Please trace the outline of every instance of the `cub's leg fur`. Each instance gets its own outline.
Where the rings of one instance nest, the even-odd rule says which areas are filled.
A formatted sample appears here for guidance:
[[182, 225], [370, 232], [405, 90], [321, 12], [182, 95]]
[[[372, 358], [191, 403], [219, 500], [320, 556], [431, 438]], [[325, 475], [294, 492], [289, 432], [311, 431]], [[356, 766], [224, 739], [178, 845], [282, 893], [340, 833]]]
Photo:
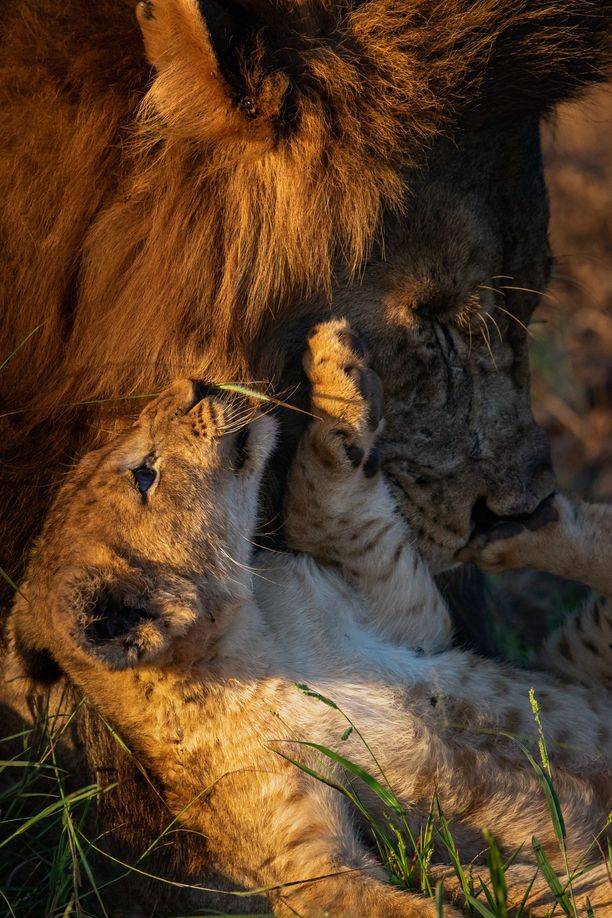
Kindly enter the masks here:
[[360, 589], [373, 613], [368, 623], [387, 639], [433, 652], [448, 647], [453, 631], [445, 602], [432, 584], [427, 566], [410, 545], [410, 535], [379, 472], [376, 439], [382, 427], [382, 385], [377, 375], [368, 366], [364, 345], [345, 320], [334, 320], [316, 325], [310, 336], [303, 364], [312, 387], [312, 412], [317, 416], [303, 436], [289, 477], [285, 508], [287, 538], [291, 548], [311, 554], [322, 563], [339, 565], [345, 578]]
[[[544, 877], [536, 871], [533, 864], [516, 863], [506, 868], [505, 875], [508, 891], [508, 903], [511, 915], [515, 915], [522, 901], [526, 889], [533, 883], [524, 912], [532, 918], [549, 918], [554, 914], [562, 915], [561, 907], [555, 912], [550, 887]], [[588, 896], [596, 918], [608, 918], [612, 913], [612, 884], [609, 880], [605, 866], [601, 864], [572, 879], [572, 888], [579, 916], [587, 915], [585, 901]], [[430, 868], [430, 881], [443, 880], [446, 895], [459, 904], [464, 902], [464, 895], [454, 869], [450, 867], [439, 867], [435, 865]], [[490, 875], [488, 869], [478, 865], [469, 865], [475, 888], [479, 888], [481, 880], [490, 886]], [[560, 881], [563, 887], [567, 879], [560, 877]]]
[[[370, 606], [368, 625], [375, 629], [383, 619], [385, 636], [410, 646], [423, 640], [424, 628], [418, 613], [422, 609], [436, 618], [447, 613], [427, 568], [415, 556], [405, 526], [394, 513], [393, 502], [371, 458], [380, 411], [376, 381], [371, 379], [360, 343], [345, 322], [332, 322], [319, 325], [311, 336], [304, 366], [313, 386], [313, 410], [318, 416], [304, 436], [289, 480], [286, 529], [292, 546], [309, 552], [322, 561], [339, 565], [344, 576], [358, 586]], [[449, 651], [433, 658], [422, 683], [411, 688], [411, 705], [423, 691], [429, 699], [429, 710], [424, 708], [423, 717], [434, 729], [428, 743], [434, 749], [437, 728], [450, 744], [428, 767], [439, 774], [440, 762], [457, 746], [460, 750], [444, 783], [446, 799], [451, 802], [448, 789], [457, 786], [457, 808], [468, 795], [477, 799], [485, 785], [491, 789], [475, 824], [493, 816], [492, 799], [501, 804], [494, 814], [496, 827], [509, 849], [530, 826], [520, 824], [514, 809], [516, 794], [537, 794], [537, 784], [528, 773], [518, 777], [524, 766], [521, 750], [496, 733], [510, 733], [525, 741], [535, 739], [535, 726], [528, 691], [535, 682], [556, 763], [567, 771], [557, 777], [563, 799], [574, 804], [574, 772], [600, 772], [612, 751], [605, 707], [598, 698], [577, 697], [548, 676], [521, 673], [461, 651]], [[572, 808], [572, 843], [577, 850], [584, 842], [583, 826], [603, 820], [596, 802], [590, 810], [585, 803]], [[576, 702], [586, 709], [580, 721], [581, 736], [567, 737], [568, 712], [576, 712]], [[508, 761], [519, 770], [509, 799], [499, 789], [508, 783]], [[398, 788], [405, 777], [401, 763], [396, 763]], [[490, 777], [498, 774], [498, 791]]]
[[591, 504], [556, 494], [552, 507], [558, 518], [533, 532], [525, 526], [510, 538], [496, 538], [494, 529], [462, 553], [462, 558], [473, 561], [486, 569], [496, 571], [529, 567], [585, 583], [602, 596], [592, 596], [576, 614], [572, 617], [545, 642], [536, 661], [537, 665], [588, 685], [597, 685], [612, 690], [612, 505]]

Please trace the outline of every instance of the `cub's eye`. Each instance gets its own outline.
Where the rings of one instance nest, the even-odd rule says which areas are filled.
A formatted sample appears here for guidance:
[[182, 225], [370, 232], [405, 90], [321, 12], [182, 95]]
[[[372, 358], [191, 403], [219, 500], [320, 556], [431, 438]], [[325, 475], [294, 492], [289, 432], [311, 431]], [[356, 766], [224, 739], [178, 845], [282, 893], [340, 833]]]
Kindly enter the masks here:
[[143, 495], [145, 495], [155, 481], [157, 476], [155, 469], [143, 465], [133, 470], [134, 478], [139, 491]]

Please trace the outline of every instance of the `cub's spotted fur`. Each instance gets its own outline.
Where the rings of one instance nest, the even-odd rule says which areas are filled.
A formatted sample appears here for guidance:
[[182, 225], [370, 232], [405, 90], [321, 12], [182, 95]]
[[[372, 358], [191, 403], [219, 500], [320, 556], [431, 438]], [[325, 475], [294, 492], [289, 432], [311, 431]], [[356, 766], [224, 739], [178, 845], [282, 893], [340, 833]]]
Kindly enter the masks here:
[[[377, 468], [376, 438], [381, 426], [381, 383], [368, 366], [363, 346], [344, 321], [319, 325], [311, 335], [304, 365], [313, 387], [312, 420], [298, 450], [286, 496], [286, 532], [292, 553], [252, 553], [261, 473], [274, 443], [275, 422], [242, 399], [183, 380], [146, 408], [135, 425], [109, 446], [85, 457], [59, 493], [11, 616], [15, 645], [50, 651], [75, 683], [117, 727], [163, 788], [166, 802], [184, 825], [204, 835], [213, 868], [244, 887], [267, 887], [277, 914], [423, 918], [437, 913], [431, 900], [390, 887], [348, 802], [332, 788], [305, 775], [279, 752], [341, 780], [333, 765], [298, 742], [305, 739], [333, 747], [371, 772], [376, 766], [356, 733], [341, 741], [346, 724], [337, 710], [299, 692], [294, 683], [305, 683], [335, 700], [361, 729], [417, 831], [437, 789], [462, 855], [482, 871], [482, 827], [489, 827], [506, 853], [522, 845], [521, 861], [508, 870], [511, 902], [517, 903], [533, 873], [529, 844], [535, 825], [553, 863], [563, 869], [538, 779], [509, 733], [529, 744], [536, 740], [527, 689], [535, 685], [555, 763], [555, 782], [565, 815], [570, 864], [588, 847], [612, 806], [609, 662], [583, 679], [578, 655], [566, 655], [567, 633], [547, 652], [563, 675], [523, 673], [452, 647], [448, 613]], [[563, 554], [564, 570], [590, 579], [593, 545], [609, 517], [606, 513], [558, 501], [558, 521], [547, 527]], [[484, 564], [530, 562], [546, 540], [541, 532], [471, 546]], [[612, 893], [602, 867], [576, 883], [576, 895], [612, 909]], [[432, 875], [446, 880], [447, 897], [462, 902], [442, 849], [433, 859]], [[550, 909], [544, 884], [536, 882], [529, 901], [536, 916]], [[584, 614], [597, 630], [608, 626], [609, 607], [604, 603]], [[603, 545], [595, 584], [609, 588]], [[381, 804], [362, 786], [358, 789], [373, 813]], [[460, 914], [451, 903], [444, 915]]]

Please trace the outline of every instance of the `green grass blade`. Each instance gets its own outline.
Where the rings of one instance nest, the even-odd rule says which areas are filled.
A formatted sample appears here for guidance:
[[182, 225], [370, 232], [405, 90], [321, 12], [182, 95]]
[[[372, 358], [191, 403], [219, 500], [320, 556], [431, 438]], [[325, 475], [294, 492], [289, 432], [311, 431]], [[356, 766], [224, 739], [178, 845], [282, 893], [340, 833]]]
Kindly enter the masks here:
[[0, 364], [0, 373], [7, 365], [32, 337], [42, 326], [45, 323], [41, 323], [33, 329], [17, 346], [12, 353], [7, 356]]
[[516, 910], [514, 918], [521, 918], [525, 909], [530, 894], [536, 879], [539, 872], [539, 868], [535, 873], [524, 894], [519, 905]]
[[296, 740], [291, 742], [301, 745], [319, 752], [335, 763], [339, 765], [348, 772], [361, 780], [375, 793], [384, 804], [397, 814], [402, 815], [403, 809], [396, 796], [375, 778], [362, 768], [345, 757], [340, 755], [327, 747], [322, 745], [305, 741], [298, 741]]
[[321, 773], [294, 759], [281, 751], [275, 750], [277, 754], [287, 761], [295, 766], [305, 773], [332, 788], [344, 793], [347, 789], [339, 783], [332, 780]]
[[435, 893], [435, 898], [437, 914], [437, 918], [443, 918], [444, 900], [444, 888], [441, 880], [436, 884]]
[[568, 901], [563, 888], [554, 869], [548, 860], [541, 844], [535, 836], [532, 839], [532, 845], [538, 865], [549, 887], [553, 893], [557, 902], [569, 918], [573, 918], [571, 906]]
[[9, 900], [1, 888], [0, 890], [0, 895], [4, 901], [7, 908], [7, 914], [11, 916], [11, 918], [16, 918], [16, 915], [13, 909]]
[[530, 753], [528, 749], [521, 743], [515, 740], [535, 771], [537, 775], [544, 792], [555, 835], [562, 851], [565, 851], [566, 828], [559, 800], [552, 780]]
[[[296, 688], [307, 696], [316, 699], [338, 711], [359, 738], [368, 752], [388, 787], [391, 791], [391, 786], [381, 765], [373, 750], [363, 735], [348, 715], [331, 699], [312, 689], [307, 685], [303, 683], [296, 683]], [[343, 739], [348, 738], [346, 730]]]
[[489, 908], [473, 896], [466, 893], [466, 899], [470, 906], [485, 918], [498, 918], [498, 915]]
[[496, 914], [501, 918], [507, 918], [507, 886], [504, 866], [499, 849], [491, 832], [485, 831], [484, 834], [488, 845], [487, 858], [492, 887], [493, 887], [493, 898], [496, 909]]
[[452, 866], [459, 880], [462, 890], [467, 902], [469, 897], [473, 896], [473, 883], [468, 879], [464, 870], [458, 850], [452, 835], [448, 821], [442, 810], [441, 804], [438, 796], [436, 793], [435, 798], [439, 823], [437, 834], [439, 839], [446, 849], [449, 855]]
[[116, 783], [103, 788], [98, 785], [91, 785], [67, 795], [64, 800], [61, 799], [46, 807], [38, 813], [26, 820], [12, 833], [6, 838], [0, 841], [0, 848], [6, 847], [12, 841], [37, 823], [56, 814], [64, 809], [65, 801], [75, 804], [90, 799], [98, 794], [107, 792], [116, 786]]
[[10, 576], [4, 569], [0, 567], [0, 578], [4, 580], [12, 590], [23, 598], [27, 602], [28, 602], [27, 598], [20, 589]]

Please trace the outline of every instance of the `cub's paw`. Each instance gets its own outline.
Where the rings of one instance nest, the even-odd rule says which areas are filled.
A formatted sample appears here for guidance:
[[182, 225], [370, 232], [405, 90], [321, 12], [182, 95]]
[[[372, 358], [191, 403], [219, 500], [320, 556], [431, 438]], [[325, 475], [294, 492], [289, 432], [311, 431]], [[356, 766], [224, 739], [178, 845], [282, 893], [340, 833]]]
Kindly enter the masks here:
[[88, 582], [72, 590], [68, 602], [62, 604], [60, 627], [67, 629], [71, 638], [87, 654], [111, 669], [123, 669], [155, 661], [160, 663], [170, 650], [175, 639], [185, 634], [198, 617], [196, 593], [187, 586], [174, 592], [165, 589], [139, 590], [126, 589], [125, 583], [114, 583], [112, 581], [95, 585], [93, 590]]
[[366, 477], [373, 477], [379, 469], [379, 456], [374, 444], [382, 427], [383, 391], [381, 380], [368, 364], [365, 345], [344, 318], [321, 323], [314, 327], [308, 338], [308, 347], [304, 357], [304, 368], [312, 387], [312, 412], [319, 419], [311, 424], [311, 430], [330, 458], [334, 458], [340, 467], [362, 468]]
[[496, 572], [530, 567], [538, 569], [540, 560], [545, 556], [546, 542], [550, 537], [551, 525], [558, 523], [560, 516], [554, 495], [542, 502], [532, 514], [516, 517], [498, 518], [485, 526], [477, 527], [467, 545], [457, 553], [457, 560], [467, 563], [472, 563], [487, 571]]

